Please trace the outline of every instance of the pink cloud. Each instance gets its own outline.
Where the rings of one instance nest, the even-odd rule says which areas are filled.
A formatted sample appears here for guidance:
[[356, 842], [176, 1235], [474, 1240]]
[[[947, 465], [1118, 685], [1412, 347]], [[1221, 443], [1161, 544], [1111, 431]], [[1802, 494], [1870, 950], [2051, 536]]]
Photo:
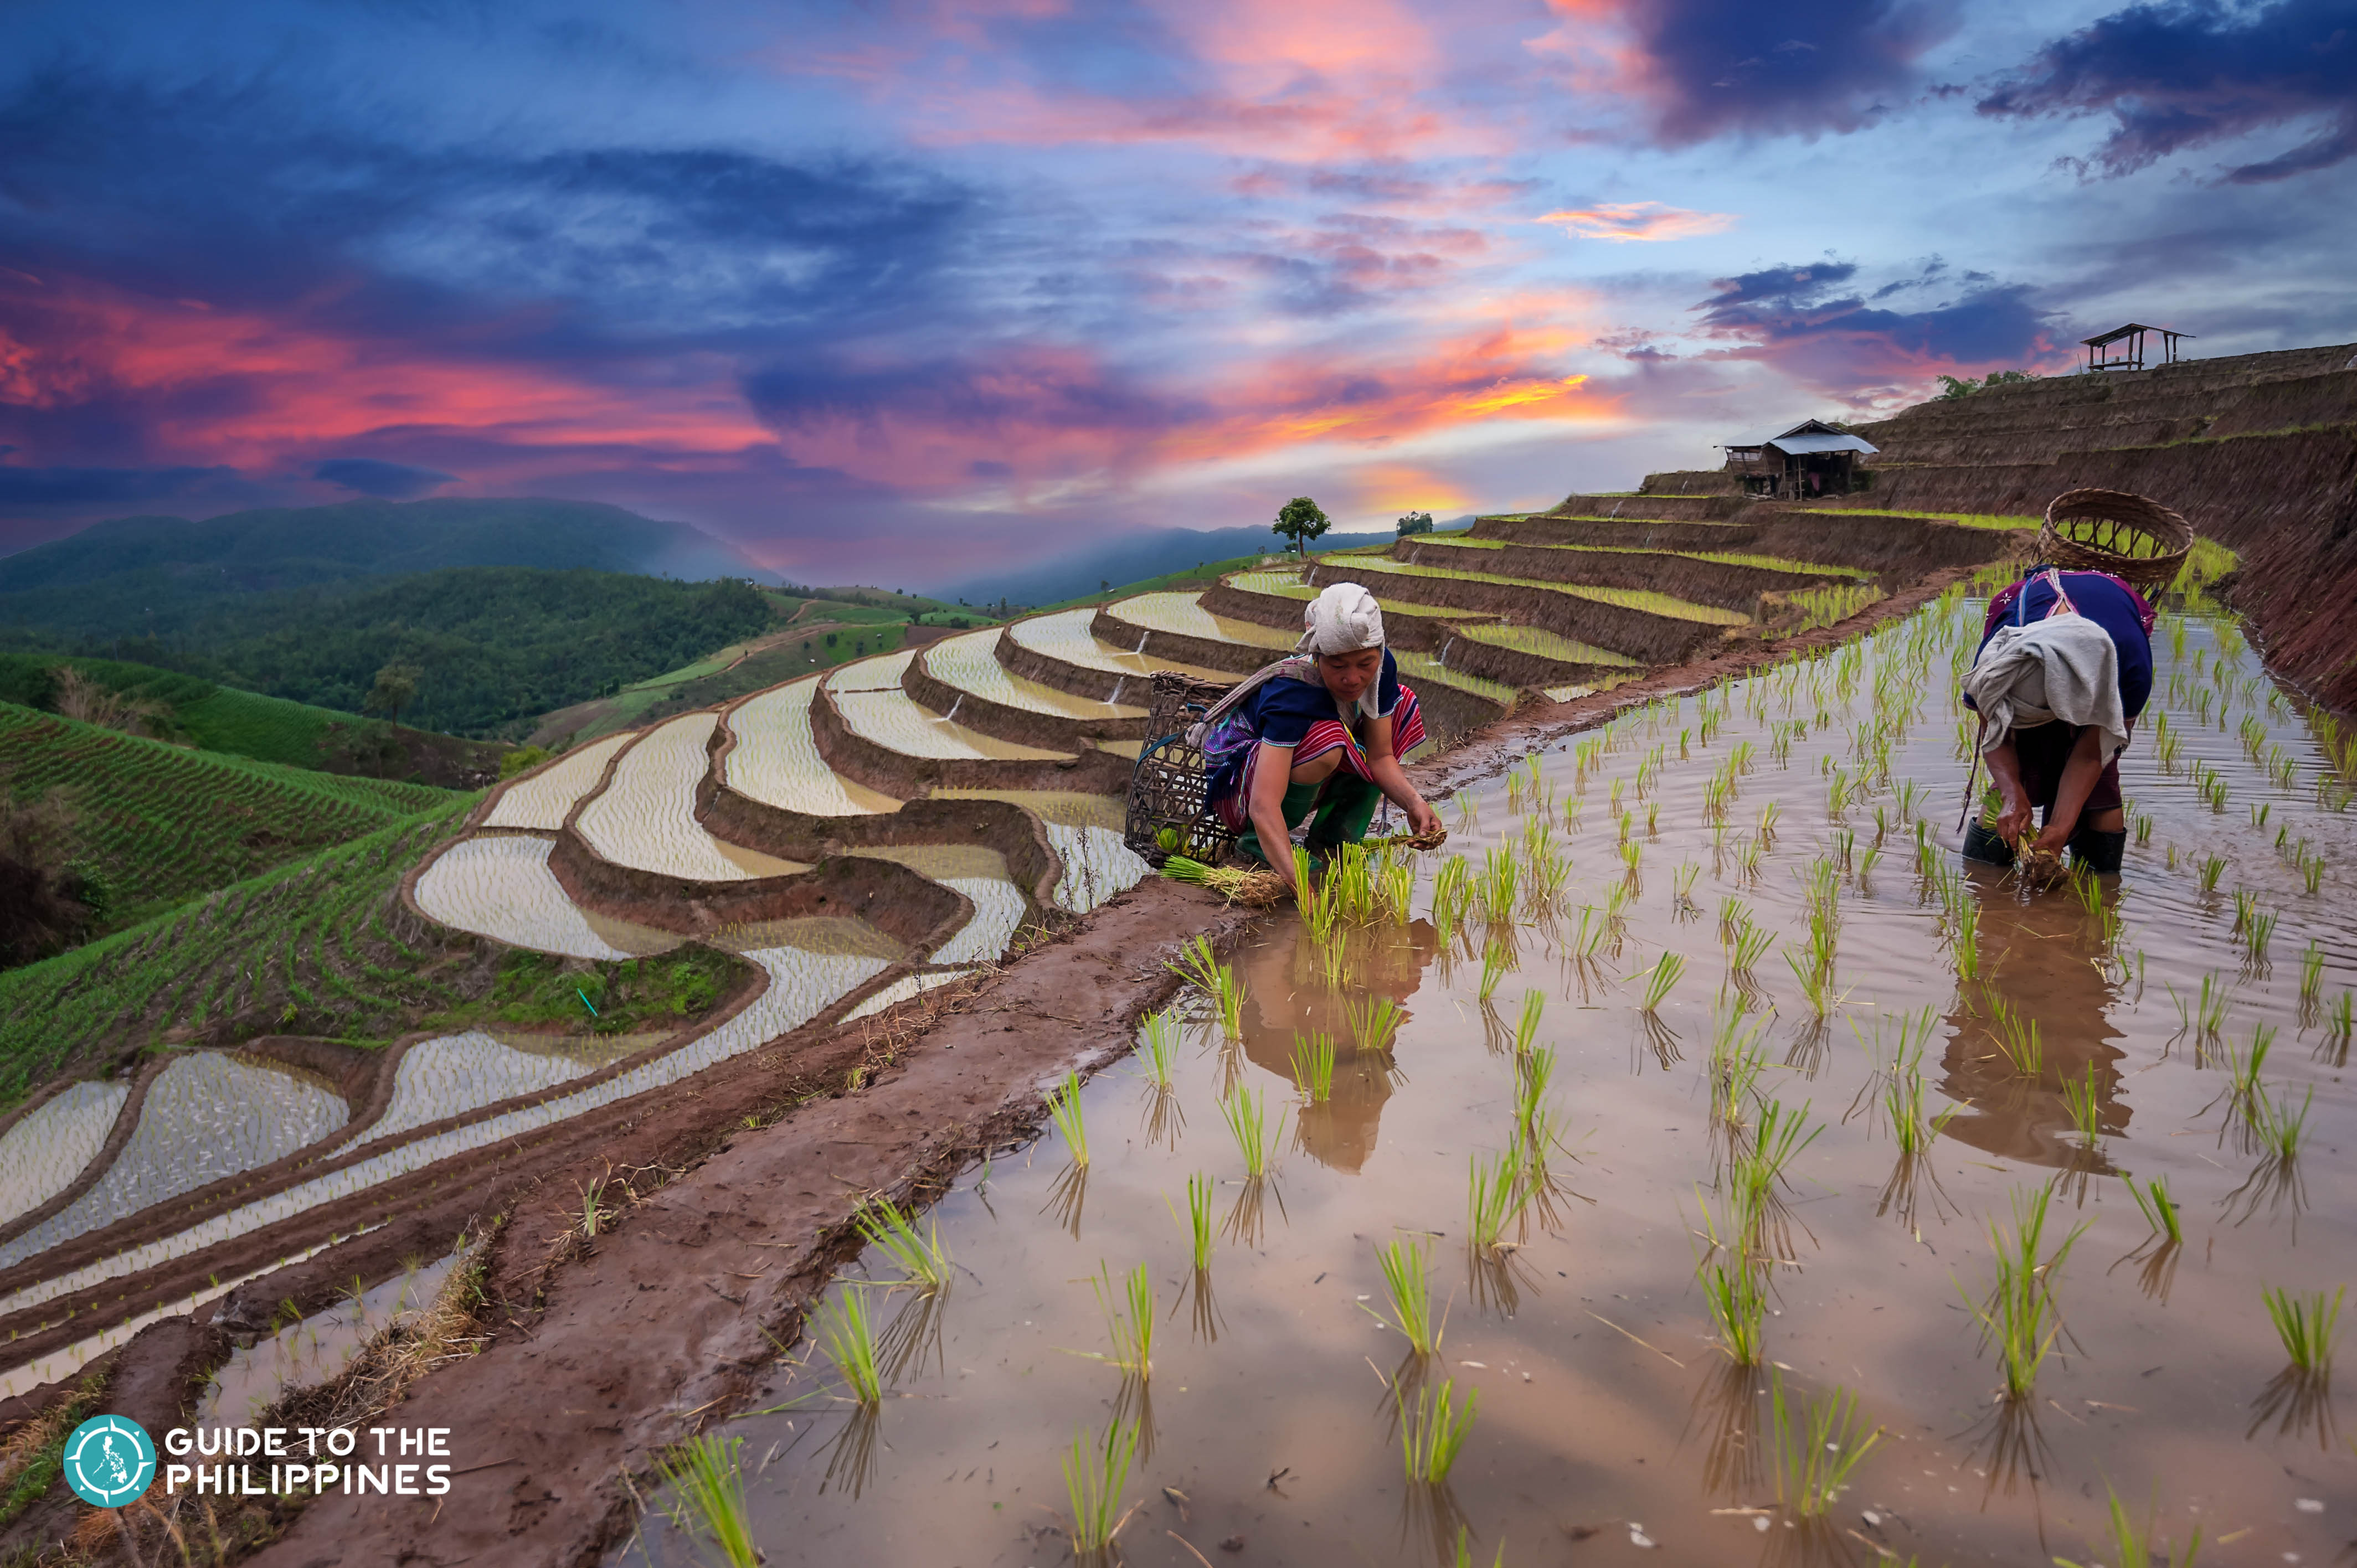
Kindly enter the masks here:
[[1543, 214], [1534, 221], [1560, 225], [1577, 237], [1620, 242], [1673, 241], [1721, 232], [1737, 223], [1737, 215], [1684, 209], [1649, 200], [1628, 203], [1597, 203], [1586, 208], [1564, 209]]

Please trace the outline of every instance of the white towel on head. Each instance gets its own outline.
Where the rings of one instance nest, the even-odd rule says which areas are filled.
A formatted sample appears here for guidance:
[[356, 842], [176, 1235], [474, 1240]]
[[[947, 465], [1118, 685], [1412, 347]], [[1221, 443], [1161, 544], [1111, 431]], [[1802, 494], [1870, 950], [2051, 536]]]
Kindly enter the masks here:
[[1297, 649], [1319, 656], [1347, 653], [1382, 645], [1385, 640], [1381, 610], [1376, 599], [1364, 586], [1351, 582], [1328, 585], [1305, 610], [1306, 631]]
[[2076, 726], [2093, 726], [2102, 731], [2101, 755], [2106, 762], [2125, 748], [2128, 739], [2119, 682], [2118, 650], [2108, 632], [2088, 617], [2063, 612], [2027, 626], [2002, 626], [1984, 648], [1962, 684], [1987, 723], [1985, 751], [2001, 743], [2012, 731], [2058, 721]]

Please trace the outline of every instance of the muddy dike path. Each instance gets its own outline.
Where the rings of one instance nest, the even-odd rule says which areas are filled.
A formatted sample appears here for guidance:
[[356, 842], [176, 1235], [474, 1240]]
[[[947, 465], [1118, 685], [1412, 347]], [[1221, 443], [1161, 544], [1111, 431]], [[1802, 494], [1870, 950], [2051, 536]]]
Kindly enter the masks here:
[[[1048, 1120], [1042, 1091], [1071, 1069], [1085, 1074], [1130, 1053], [1138, 1019], [1178, 987], [1168, 962], [1200, 934], [1225, 954], [1244, 941], [1254, 920], [1202, 890], [1155, 876], [975, 982], [936, 991], [871, 1020], [802, 1034], [695, 1076], [653, 1108], [631, 1101], [564, 1125], [564, 1153], [475, 1193], [450, 1192], [388, 1226], [388, 1256], [439, 1245], [504, 1208], [506, 1221], [488, 1245], [474, 1326], [479, 1349], [428, 1371], [382, 1422], [451, 1430], [456, 1466], [447, 1507], [407, 1498], [328, 1496], [271, 1514], [277, 1538], [247, 1559], [270, 1565], [415, 1563], [586, 1564], [598, 1562], [633, 1529], [659, 1454], [735, 1413], [802, 1334], [802, 1312], [862, 1244], [852, 1213], [870, 1195], [920, 1208], [985, 1159], [1027, 1146]], [[1832, 646], [1921, 607], [1962, 574], [1943, 571], [1837, 625], [1761, 648], [1678, 666], [1575, 703], [1532, 704], [1415, 770], [1419, 789], [1433, 796], [1504, 771], [1537, 746], [1668, 693], [1694, 691], [1793, 653]], [[270, 1312], [249, 1294], [147, 1330], [121, 1351], [113, 1408], [169, 1425], [185, 1391], [224, 1355], [227, 1329]], [[609, 1209], [594, 1241], [581, 1237], [584, 1192], [602, 1181]], [[277, 1296], [288, 1294], [282, 1273], [259, 1283]]]

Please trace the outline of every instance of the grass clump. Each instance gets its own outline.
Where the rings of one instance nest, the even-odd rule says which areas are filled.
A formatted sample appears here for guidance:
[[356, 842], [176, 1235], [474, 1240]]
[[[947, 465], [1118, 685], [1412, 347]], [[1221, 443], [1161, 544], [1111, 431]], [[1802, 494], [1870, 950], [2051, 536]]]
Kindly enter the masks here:
[[1084, 1433], [1076, 1434], [1062, 1464], [1071, 1517], [1069, 1534], [1075, 1555], [1104, 1552], [1130, 1516], [1121, 1508], [1121, 1499], [1139, 1441], [1139, 1423], [1115, 1418], [1093, 1444]]
[[900, 1270], [904, 1283], [918, 1285], [927, 1292], [939, 1292], [950, 1283], [952, 1262], [938, 1234], [938, 1222], [930, 1223], [925, 1232], [920, 1234], [909, 1217], [888, 1202], [878, 1200], [863, 1205], [854, 1213], [855, 1223], [868, 1244]]
[[763, 1559], [752, 1539], [739, 1454], [744, 1439], [699, 1434], [678, 1445], [659, 1461], [659, 1471], [673, 1497], [673, 1520], [683, 1531], [711, 1539], [731, 1568], [752, 1568]]
[[1351, 998], [1346, 1004], [1345, 1012], [1353, 1040], [1360, 1050], [1377, 1053], [1390, 1051], [1406, 1012], [1389, 997], [1364, 996]]
[[1082, 1084], [1076, 1071], [1069, 1070], [1048, 1103], [1051, 1118], [1064, 1139], [1072, 1165], [1084, 1168], [1090, 1164], [1082, 1100]]
[[1883, 1429], [1863, 1430], [1854, 1392], [1837, 1385], [1823, 1400], [1811, 1400], [1797, 1412], [1790, 1408], [1779, 1371], [1770, 1380], [1770, 1429], [1780, 1506], [1801, 1519], [1817, 1519], [1827, 1513], [1846, 1486], [1849, 1476], [1879, 1442]]
[[2107, 1521], [2110, 1536], [2108, 1558], [2098, 1557], [2084, 1564], [2057, 1556], [2058, 1568], [2195, 1568], [2203, 1534], [2197, 1524], [2180, 1553], [2172, 1542], [2162, 1541], [2156, 1549], [2155, 1539], [2157, 1504], [2149, 1509], [2145, 1524], [2140, 1530], [2121, 1499], [2106, 1488], [2109, 1500]]
[[1986, 1297], [1976, 1303], [1967, 1294], [1965, 1304], [1983, 1329], [1984, 1343], [1995, 1342], [2002, 1360], [2007, 1399], [2018, 1401], [2030, 1396], [2038, 1372], [2062, 1329], [2055, 1287], [2064, 1262], [2088, 1221], [2072, 1230], [2050, 1253], [2042, 1245], [2050, 1190], [2042, 1187], [2029, 1195], [2017, 1191], [2013, 1197], [2014, 1226], [2010, 1237], [1993, 1220], [1989, 1230], [1995, 1252], [1996, 1279]]
[[1427, 1249], [1423, 1241], [1394, 1240], [1376, 1249], [1377, 1260], [1384, 1278], [1392, 1308], [1391, 1323], [1407, 1337], [1417, 1356], [1436, 1354], [1445, 1329], [1445, 1313], [1437, 1320], [1432, 1307]]
[[1520, 1211], [1522, 1161], [1519, 1148], [1491, 1156], [1486, 1161], [1477, 1154], [1469, 1160], [1469, 1216], [1471, 1244], [1479, 1253], [1494, 1253], [1503, 1249], [1503, 1230]]
[[1282, 1110], [1274, 1128], [1265, 1121], [1264, 1098], [1259, 1091], [1240, 1088], [1222, 1102], [1222, 1111], [1245, 1164], [1247, 1179], [1258, 1180], [1269, 1174], [1285, 1118]]
[[1324, 1102], [1331, 1097], [1335, 1066], [1335, 1048], [1331, 1037], [1322, 1032], [1314, 1032], [1306, 1038], [1297, 1033], [1291, 1058], [1291, 1066], [1296, 1084], [1307, 1103], [1313, 1105]]
[[2166, 1176], [2156, 1176], [2140, 1186], [2133, 1177], [2126, 1184], [2131, 1196], [2156, 1236], [2164, 1236], [2170, 1244], [2181, 1246], [2183, 1240], [2179, 1206], [2169, 1192]]
[[2282, 1288], [2263, 1288], [2263, 1299], [2292, 1368], [2309, 1379], [2330, 1376], [2338, 1321], [2346, 1287], [2336, 1289], [2329, 1298], [2321, 1290], [2310, 1295], [2297, 1295]]
[[1473, 1424], [1480, 1400], [1480, 1391], [1469, 1390], [1461, 1407], [1454, 1405], [1454, 1380], [1448, 1380], [1437, 1390], [1427, 1387], [1419, 1391], [1413, 1405], [1401, 1402], [1400, 1415], [1405, 1477], [1410, 1483], [1438, 1487], [1445, 1484]]
[[885, 1380], [878, 1360], [874, 1326], [864, 1289], [856, 1284], [847, 1284], [831, 1294], [816, 1315], [818, 1337], [836, 1369], [854, 1403], [872, 1409], [879, 1405]]
[[1716, 1257], [1703, 1266], [1702, 1280], [1706, 1305], [1719, 1337], [1719, 1347], [1738, 1366], [1755, 1366], [1762, 1359], [1766, 1303], [1762, 1282], [1747, 1259]]
[[1682, 976], [1684, 967], [1684, 959], [1674, 951], [1664, 950], [1647, 976], [1645, 997], [1641, 1011], [1653, 1014]]
[[1143, 1021], [1141, 1036], [1135, 1049], [1145, 1063], [1148, 1078], [1157, 1089], [1167, 1092], [1173, 1088], [1180, 1034], [1179, 1021], [1172, 1012], [1166, 1010], [1146, 1015]]

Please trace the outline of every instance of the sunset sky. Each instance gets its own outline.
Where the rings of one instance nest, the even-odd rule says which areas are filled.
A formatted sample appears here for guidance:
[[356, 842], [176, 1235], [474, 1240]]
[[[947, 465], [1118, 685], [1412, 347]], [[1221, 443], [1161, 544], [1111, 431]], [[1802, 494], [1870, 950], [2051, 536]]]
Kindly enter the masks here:
[[14, 5], [0, 76], [0, 552], [105, 517], [386, 497], [548, 495], [605, 500], [706, 528], [790, 578], [930, 587], [1140, 527], [1255, 525], [1306, 490], [1348, 528], [1532, 505], [1717, 459], [1713, 443], [1813, 416], [1857, 416], [1917, 401], [1942, 374], [2071, 368], [2078, 338], [2131, 317], [2183, 328], [2203, 356], [2357, 338], [2357, 0], [2237, 5], [1585, 0], [1414, 5], [1400, 0], [876, 0], [869, 4], [96, 4]]

